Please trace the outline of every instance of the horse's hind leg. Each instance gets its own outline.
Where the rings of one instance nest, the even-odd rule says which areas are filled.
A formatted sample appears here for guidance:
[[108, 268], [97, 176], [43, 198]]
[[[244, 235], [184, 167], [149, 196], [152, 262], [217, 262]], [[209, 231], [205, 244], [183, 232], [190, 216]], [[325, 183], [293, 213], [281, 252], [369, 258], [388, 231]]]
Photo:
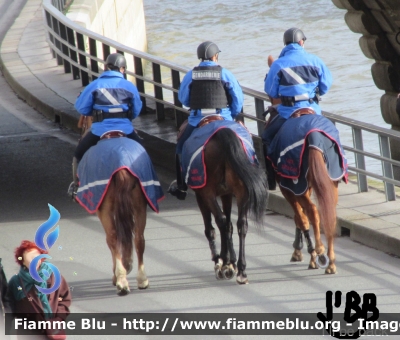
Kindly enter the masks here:
[[133, 191], [133, 199], [135, 203], [133, 208], [134, 212], [134, 217], [135, 221], [134, 226], [134, 239], [136, 252], [138, 260], [137, 285], [139, 289], [146, 289], [149, 284], [145, 271], [143, 257], [145, 246], [144, 230], [146, 225], [147, 203], [146, 199], [143, 194], [139, 185], [136, 185]]
[[223, 275], [221, 270], [222, 266], [222, 260], [220, 260], [220, 256], [216, 249], [215, 234], [215, 230], [212, 224], [212, 216], [211, 211], [206, 204], [202, 195], [202, 194], [196, 191], [196, 196], [197, 202], [203, 218], [205, 229], [205, 235], [208, 241], [211, 252], [211, 259], [215, 264], [215, 268], [214, 268], [217, 279], [223, 279]]
[[311, 203], [309, 199], [307, 199], [308, 192], [303, 196], [296, 196], [291, 192], [287, 190], [281, 188], [282, 193], [286, 199], [290, 204], [294, 212], [294, 219], [296, 227], [296, 233], [295, 240], [293, 244], [294, 250], [290, 262], [299, 262], [303, 260], [303, 256], [301, 250], [303, 246], [302, 238], [301, 233], [303, 233], [305, 237], [308, 251], [311, 255], [311, 257], [309, 265], [309, 269], [316, 269], [318, 268], [315, 262], [316, 253], [315, 252], [313, 243], [309, 234], [309, 219], [310, 215], [308, 210], [304, 211], [303, 207], [308, 207]]
[[113, 277], [112, 279], [113, 285], [117, 285], [117, 280], [119, 285], [124, 285], [128, 286], [128, 283], [126, 279], [126, 271], [122, 264], [122, 258], [120, 253], [117, 248], [117, 242], [116, 229], [114, 221], [113, 210], [113, 201], [110, 199], [113, 188], [114, 187], [110, 186], [106, 195], [100, 208], [97, 212], [97, 216], [98, 216], [101, 222], [106, 234], [106, 241], [112, 255], [113, 265]]
[[[318, 264], [317, 266], [316, 260], [317, 256], [323, 255], [325, 251], [325, 248], [322, 242], [320, 232], [320, 217], [316, 205], [312, 202], [310, 197], [311, 195], [311, 189], [302, 197], [302, 204], [310, 222], [312, 224], [314, 233], [315, 241], [315, 252], [310, 252], [311, 256], [309, 267], [309, 269], [318, 269]], [[312, 243], [310, 236], [305, 234], [307, 243]]]
[[234, 276], [237, 271], [236, 262], [237, 261], [236, 254], [234, 249], [232, 236], [233, 232], [233, 226], [231, 220], [232, 198], [234, 197], [230, 194], [221, 196], [222, 205], [224, 214], [226, 218], [227, 232], [227, 244], [229, 256], [229, 262], [222, 269], [223, 274], [226, 279], [230, 279]]
[[243, 199], [237, 196], [238, 211], [238, 215], [237, 226], [239, 238], [239, 256], [237, 266], [237, 270], [238, 270], [236, 279], [237, 283], [242, 284], [248, 284], [247, 275], [245, 271], [246, 267], [245, 250], [245, 239], [247, 234], [248, 228], [247, 217], [244, 211], [244, 206]]
[[[335, 258], [334, 247], [334, 236], [329, 233], [326, 235], [328, 251], [327, 250], [327, 255], [329, 259], [329, 264], [325, 271], [325, 274], [335, 274], [336, 272]], [[334, 191], [335, 201], [334, 208], [336, 212], [336, 208], [338, 201], [338, 182], [333, 182], [333, 186], [332, 190]], [[335, 216], [336, 218], [336, 213]]]

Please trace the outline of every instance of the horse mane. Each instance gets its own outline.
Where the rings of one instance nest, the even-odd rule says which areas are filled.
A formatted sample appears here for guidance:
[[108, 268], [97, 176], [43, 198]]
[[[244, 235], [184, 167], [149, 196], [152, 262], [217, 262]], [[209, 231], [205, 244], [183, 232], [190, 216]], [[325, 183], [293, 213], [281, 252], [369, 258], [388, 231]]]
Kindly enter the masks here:
[[[117, 172], [113, 177], [113, 182], [115, 187], [114, 210], [113, 214], [115, 219], [117, 245], [120, 247], [123, 254], [131, 254], [133, 250], [133, 240], [135, 229], [134, 215], [133, 208], [134, 204], [133, 199], [132, 190], [135, 186], [135, 178], [127, 170], [123, 169]], [[124, 267], [128, 270], [129, 264], [124, 263]]]
[[257, 226], [262, 225], [268, 197], [267, 184], [266, 177], [264, 171], [250, 162], [241, 142], [235, 132], [228, 128], [222, 128], [214, 136], [218, 142], [221, 153], [232, 169], [243, 183], [247, 191], [247, 200], [244, 207], [245, 212], [249, 211], [254, 218]]
[[334, 185], [328, 174], [328, 172], [321, 152], [314, 148], [309, 148], [309, 168], [307, 178], [311, 187], [314, 191], [318, 202], [320, 220], [326, 236], [330, 236], [334, 237], [336, 233], [336, 199]]

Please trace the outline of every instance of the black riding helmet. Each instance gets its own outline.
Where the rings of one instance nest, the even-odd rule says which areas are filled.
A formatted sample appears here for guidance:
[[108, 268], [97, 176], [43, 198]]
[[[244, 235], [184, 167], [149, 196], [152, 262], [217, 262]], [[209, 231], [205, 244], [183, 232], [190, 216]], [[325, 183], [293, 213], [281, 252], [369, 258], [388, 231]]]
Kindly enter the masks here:
[[198, 59], [206, 60], [210, 60], [213, 56], [220, 52], [221, 52], [216, 44], [210, 41], [207, 41], [200, 44], [197, 49], [197, 53]]
[[302, 40], [306, 41], [306, 38], [303, 32], [299, 29], [294, 27], [295, 28], [291, 28], [285, 31], [283, 38], [284, 45], [287, 45], [291, 43], [297, 43]]
[[127, 66], [126, 60], [124, 56], [122, 54], [118, 53], [113, 53], [109, 55], [106, 60], [106, 64], [109, 69], [115, 69], [117, 68], [118, 70], [122, 67], [126, 68]]

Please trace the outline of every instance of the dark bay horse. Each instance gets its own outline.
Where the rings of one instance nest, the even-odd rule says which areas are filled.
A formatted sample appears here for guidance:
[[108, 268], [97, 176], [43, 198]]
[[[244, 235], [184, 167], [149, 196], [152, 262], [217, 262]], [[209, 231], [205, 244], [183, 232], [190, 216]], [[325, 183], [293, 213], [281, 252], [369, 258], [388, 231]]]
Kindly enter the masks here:
[[[266, 208], [267, 198], [267, 187], [265, 173], [257, 166], [250, 162], [239, 137], [230, 128], [221, 128], [213, 135], [203, 149], [203, 158], [206, 170], [206, 183], [203, 187], [194, 189], [198, 205], [203, 217], [205, 228], [205, 234], [211, 250], [211, 257], [215, 264], [214, 268], [217, 279], [231, 279], [237, 271], [236, 281], [240, 284], [247, 284], [245, 252], [245, 240], [248, 229], [248, 216], [250, 212], [258, 225], [262, 224], [263, 216]], [[239, 257], [237, 261], [232, 239], [233, 227], [231, 219], [231, 214], [233, 197], [235, 197], [238, 210], [237, 228], [239, 237]], [[221, 252], [216, 251], [215, 230], [212, 224], [212, 216], [213, 216], [220, 232], [221, 242]], [[222, 210], [216, 198], [220, 197], [222, 204]]]

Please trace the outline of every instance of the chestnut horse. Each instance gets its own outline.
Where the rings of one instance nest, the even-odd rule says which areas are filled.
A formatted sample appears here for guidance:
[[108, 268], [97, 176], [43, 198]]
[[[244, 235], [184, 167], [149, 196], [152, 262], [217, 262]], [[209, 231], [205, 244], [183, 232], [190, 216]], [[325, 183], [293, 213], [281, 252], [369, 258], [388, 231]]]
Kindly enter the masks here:
[[[143, 257], [145, 246], [144, 229], [145, 231], [147, 212], [147, 199], [143, 193], [139, 180], [135, 177], [126, 169], [121, 169], [115, 173], [110, 181], [107, 191], [96, 213], [106, 233], [106, 241], [112, 255], [113, 267], [113, 271], [112, 284], [117, 287], [117, 295], [127, 295], [130, 291], [127, 275], [131, 272], [133, 265], [133, 243], [134, 241], [138, 264], [138, 269], [136, 278], [138, 289], [146, 289], [149, 284], [145, 271]], [[85, 132], [89, 130], [91, 125], [91, 117], [86, 117], [82, 116], [77, 126]], [[90, 164], [94, 167], [99, 166], [96, 164]]]
[[[303, 246], [302, 232], [306, 240], [308, 252], [311, 256], [308, 269], [326, 268], [325, 274], [336, 274], [334, 246], [334, 239], [336, 231], [336, 206], [338, 202], [338, 181], [332, 181], [329, 176], [326, 167], [323, 154], [319, 150], [310, 147], [308, 156], [309, 168], [307, 175], [307, 179], [309, 186], [306, 192], [302, 196], [297, 196], [291, 191], [280, 186], [281, 192], [294, 210], [294, 219], [296, 227], [296, 233], [295, 240], [293, 244], [294, 250], [291, 260], [293, 262], [302, 261], [302, 255], [301, 250]], [[321, 240], [320, 229], [321, 224], [327, 241], [328, 249], [327, 254], [328, 260], [324, 254], [325, 248]], [[315, 240], [315, 248], [309, 234], [309, 224], [312, 223]], [[318, 210], [311, 199], [313, 189], [318, 203]], [[277, 178], [278, 184], [280, 179], [278, 174]]]
[[[291, 262], [298, 262], [302, 261], [303, 257], [301, 250], [303, 247], [303, 233], [306, 240], [308, 252], [311, 256], [308, 269], [324, 268], [326, 274], [336, 274], [334, 246], [334, 239], [336, 232], [336, 208], [338, 201], [338, 187], [339, 181], [332, 181], [328, 173], [322, 152], [317, 149], [309, 147], [308, 160], [309, 167], [307, 175], [308, 188], [304, 194], [299, 196], [279, 185], [281, 192], [293, 209], [296, 228], [295, 240], [293, 244], [294, 251], [291, 258]], [[270, 114], [269, 122], [278, 113], [274, 106], [280, 104], [280, 99], [270, 98], [273, 105], [269, 110]], [[322, 225], [328, 246], [327, 258], [325, 254], [325, 248], [321, 240], [320, 231], [320, 225]], [[310, 222], [313, 226], [315, 241], [315, 248], [309, 234], [309, 228]], [[318, 203], [318, 209], [311, 199], [312, 190], [314, 190], [315, 196]], [[270, 54], [268, 57], [268, 65], [270, 68], [275, 59]], [[280, 176], [276, 175], [276, 180], [280, 185]]]
[[[236, 281], [240, 284], [247, 284], [245, 252], [245, 240], [248, 229], [248, 212], [252, 214], [257, 225], [261, 225], [267, 202], [267, 187], [265, 173], [258, 166], [251, 164], [238, 136], [230, 128], [221, 128], [213, 135], [204, 148], [203, 155], [206, 171], [206, 185], [198, 189], [194, 189], [198, 205], [203, 217], [205, 228], [205, 234], [211, 250], [211, 257], [215, 264], [214, 268], [217, 279], [231, 279], [237, 271]], [[239, 258], [236, 266], [237, 261], [232, 239], [233, 227], [231, 220], [231, 214], [233, 197], [235, 196], [238, 210], [237, 228], [239, 237]], [[220, 231], [221, 245], [221, 253], [216, 252], [215, 230], [212, 224], [212, 214]], [[222, 204], [222, 210], [216, 198], [220, 197]]]
[[97, 215], [101, 222], [106, 234], [106, 241], [112, 255], [113, 267], [113, 275], [112, 282], [117, 288], [118, 295], [125, 295], [130, 292], [127, 276], [132, 269], [133, 263], [133, 241], [135, 244], [135, 248], [138, 261], [137, 282], [138, 289], [146, 289], [149, 284], [144, 267], [143, 257], [145, 246], [144, 232], [146, 224], [147, 210], [147, 201], [143, 193], [138, 179], [125, 169], [121, 169], [113, 175], [112, 179], [105, 196], [97, 212]]
[[[333, 181], [329, 176], [323, 154], [320, 150], [313, 147], [309, 147], [307, 142], [308, 152], [308, 170], [306, 177], [308, 184], [307, 190], [301, 195], [296, 195], [290, 190], [281, 186], [281, 178], [279, 174], [276, 175], [277, 182], [283, 195], [293, 209], [296, 228], [295, 240], [293, 244], [294, 252], [291, 258], [291, 262], [300, 262], [303, 258], [301, 250], [303, 247], [303, 233], [306, 241], [308, 253], [312, 256], [311, 257], [308, 269], [324, 268], [326, 274], [336, 274], [334, 247], [334, 239], [336, 231], [336, 208], [338, 201], [338, 187], [339, 181]], [[324, 254], [325, 248], [321, 240], [320, 231], [320, 225], [322, 225], [328, 246], [327, 256]], [[309, 233], [310, 222], [312, 224], [315, 238], [315, 248]], [[274, 107], [270, 107], [270, 120], [279, 113]], [[312, 200], [311, 196], [313, 189], [318, 203], [318, 209]], [[302, 119], [300, 118], [289, 118], [292, 119]]]

